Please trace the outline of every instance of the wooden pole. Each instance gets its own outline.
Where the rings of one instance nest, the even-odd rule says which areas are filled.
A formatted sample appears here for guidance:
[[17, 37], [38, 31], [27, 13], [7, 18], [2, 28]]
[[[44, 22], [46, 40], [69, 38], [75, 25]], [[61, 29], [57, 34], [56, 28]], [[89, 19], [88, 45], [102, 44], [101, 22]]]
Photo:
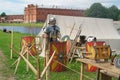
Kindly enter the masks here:
[[[18, 58], [12, 65], [16, 64], [16, 68], [15, 68], [14, 74], [16, 74], [18, 68], [18, 65], [19, 65], [21, 59], [21, 57]], [[24, 48], [22, 48], [21, 52], [17, 54], [21, 54], [24, 55], [27, 51], [25, 51], [23, 52], [23, 50]], [[23, 53], [23, 54], [22, 53]], [[17, 64], [16, 63], [17, 63]]]
[[16, 74], [18, 67], [18, 66], [20, 62], [20, 59], [22, 58], [18, 58], [16, 66], [14, 73], [15, 74]]
[[38, 56], [38, 62], [37, 60], [38, 64], [38, 80], [40, 79], [40, 60]]
[[56, 51], [54, 51], [50, 59], [46, 65], [40, 76], [41, 79], [39, 80], [42, 80], [43, 76], [48, 68], [54, 56]]
[[[22, 54], [22, 52], [24, 56], [25, 55], [27, 51], [24, 51], [23, 53], [23, 48], [20, 53], [18, 52], [13, 49], [13, 51], [14, 51], [18, 54]], [[18, 58], [12, 65], [16, 64], [18, 62], [19, 58], [22, 58], [19, 56]]]
[[13, 28], [12, 26], [11, 38], [11, 52], [10, 59], [14, 58], [13, 57], [13, 49], [12, 51], [13, 47]]
[[[29, 49], [27, 47], [27, 51], [26, 58], [29, 62]], [[26, 67], [27, 73], [29, 71], [29, 67], [27, 63], [26, 62]]]
[[81, 69], [80, 80], [83, 80], [84, 78], [84, 63], [81, 62]]
[[99, 80], [100, 74], [100, 68], [97, 69], [96, 79]]
[[[49, 75], [50, 71], [49, 70], [49, 65], [46, 71], [46, 80], [49, 80]], [[46, 53], [46, 65], [49, 61], [49, 50], [47, 50]]]
[[37, 71], [31, 63], [21, 54], [19, 54], [28, 65], [30, 69], [31, 67], [31, 70], [35, 73], [33, 74], [37, 75]]

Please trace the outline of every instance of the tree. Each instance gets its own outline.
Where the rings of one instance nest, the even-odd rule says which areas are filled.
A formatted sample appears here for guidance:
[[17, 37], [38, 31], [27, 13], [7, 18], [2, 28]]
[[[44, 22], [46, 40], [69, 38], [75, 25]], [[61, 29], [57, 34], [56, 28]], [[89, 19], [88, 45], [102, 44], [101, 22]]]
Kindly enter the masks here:
[[94, 3], [87, 11], [86, 9], [85, 15], [89, 17], [94, 17], [103, 18], [107, 18], [107, 8], [106, 8], [99, 3]]
[[0, 16], [2, 17], [6, 17], [6, 13], [4, 12], [2, 12]]
[[120, 14], [118, 17], [118, 20], [120, 20]]
[[110, 18], [114, 20], [118, 20], [119, 18], [119, 9], [114, 5], [109, 8], [108, 9], [108, 18]]

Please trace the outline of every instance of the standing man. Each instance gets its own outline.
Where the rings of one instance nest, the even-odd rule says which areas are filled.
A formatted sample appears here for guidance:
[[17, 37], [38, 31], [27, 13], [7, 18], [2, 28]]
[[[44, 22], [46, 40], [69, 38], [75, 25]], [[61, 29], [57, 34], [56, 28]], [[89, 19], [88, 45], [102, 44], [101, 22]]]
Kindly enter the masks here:
[[49, 20], [49, 26], [46, 27], [44, 31], [44, 32], [43, 36], [42, 34], [43, 38], [47, 38], [48, 42], [56, 42], [61, 40], [60, 28], [56, 25], [56, 19], [53, 17], [52, 16]]
[[[43, 33], [42, 37], [46, 39], [45, 52], [46, 52], [45, 54], [46, 60], [45, 58], [46, 64], [47, 64], [49, 60], [50, 44], [50, 42], [56, 42], [61, 40], [60, 28], [56, 25], [56, 19], [53, 17], [52, 16], [49, 20], [49, 26], [48, 26], [44, 29], [44, 33]], [[46, 80], [49, 80], [49, 66], [48, 69], [46, 71]]]

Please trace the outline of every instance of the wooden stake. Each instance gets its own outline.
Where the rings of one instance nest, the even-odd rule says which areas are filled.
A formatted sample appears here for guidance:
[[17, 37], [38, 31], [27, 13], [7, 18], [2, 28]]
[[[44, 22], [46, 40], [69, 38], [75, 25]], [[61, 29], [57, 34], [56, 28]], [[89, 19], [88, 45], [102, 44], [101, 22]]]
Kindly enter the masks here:
[[20, 57], [17, 61], [16, 67], [14, 73], [15, 74], [16, 74], [18, 67], [18, 66], [20, 62], [20, 58], [21, 59]]
[[[50, 74], [49, 68], [50, 70], [49, 65], [46, 71], [46, 80], [49, 80], [49, 72]], [[49, 59], [49, 51], [47, 49], [46, 54], [46, 65], [48, 63]]]
[[13, 45], [13, 26], [12, 28], [11, 39], [11, 54], [10, 59], [14, 58], [13, 57], [13, 49], [12, 51]]
[[[27, 49], [26, 59], [29, 61], [29, 50]], [[29, 67], [27, 63], [26, 62], [26, 67], [27, 73], [29, 71]]]
[[81, 69], [80, 80], [83, 80], [84, 78], [84, 63], [81, 63]]
[[[17, 63], [14, 73], [15, 75], [16, 73], [18, 68], [19, 62], [20, 64], [21, 57], [20, 57], [11, 65], [13, 65]], [[23, 55], [27, 52], [25, 51], [24, 53], [23, 50], [25, 48], [22, 48], [21, 52], [17, 54], [21, 54]], [[23, 52], [23, 54], [21, 53]]]
[[38, 64], [38, 79], [40, 79], [40, 60], [38, 56], [38, 62], [37, 60]]
[[54, 56], [56, 51], [54, 51], [51, 57], [45, 67], [40, 76], [40, 80], [42, 80], [43, 76], [48, 68]]
[[28, 65], [30, 69], [31, 67], [31, 70], [35, 73], [33, 74], [37, 75], [37, 71], [31, 63], [21, 54], [19, 54]]
[[[13, 65], [17, 63], [16, 68], [14, 73], [16, 73], [21, 58], [23, 58], [23, 60], [26, 62], [27, 65], [29, 66], [29, 68], [31, 68], [31, 69], [34, 72], [35, 75], [37, 75], [37, 70], [34, 68], [34, 66], [28, 61], [29, 60], [24, 57], [25, 54], [28, 53], [28, 49], [24, 50], [25, 45], [24, 44], [20, 53], [18, 53], [21, 56], [15, 61]], [[33, 46], [30, 47], [29, 49]], [[18, 63], [17, 62], [18, 62]]]

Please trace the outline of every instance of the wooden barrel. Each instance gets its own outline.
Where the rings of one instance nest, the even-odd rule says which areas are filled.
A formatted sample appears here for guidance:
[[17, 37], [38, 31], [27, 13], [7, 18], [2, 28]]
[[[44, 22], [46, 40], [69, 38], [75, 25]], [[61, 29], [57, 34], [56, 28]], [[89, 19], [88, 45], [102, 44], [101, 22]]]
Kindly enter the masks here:
[[[67, 62], [67, 55], [66, 57], [67, 51], [67, 46], [66, 48], [67, 42], [51, 42], [50, 45], [50, 56], [52, 56], [52, 54], [56, 49], [56, 52], [50, 64], [50, 71], [59, 72], [65, 71], [66, 69], [66, 67], [65, 67]], [[63, 66], [64, 64], [65, 66]], [[62, 64], [63, 64], [63, 65], [62, 66]]]
[[[21, 44], [24, 49], [24, 52], [26, 49], [29, 49], [29, 55], [36, 55], [36, 46], [35, 46], [35, 38], [33, 36], [25, 36], [25, 37], [22, 37]], [[31, 47], [31, 48], [30, 47]], [[30, 49], [29, 48], [30, 48]]]

